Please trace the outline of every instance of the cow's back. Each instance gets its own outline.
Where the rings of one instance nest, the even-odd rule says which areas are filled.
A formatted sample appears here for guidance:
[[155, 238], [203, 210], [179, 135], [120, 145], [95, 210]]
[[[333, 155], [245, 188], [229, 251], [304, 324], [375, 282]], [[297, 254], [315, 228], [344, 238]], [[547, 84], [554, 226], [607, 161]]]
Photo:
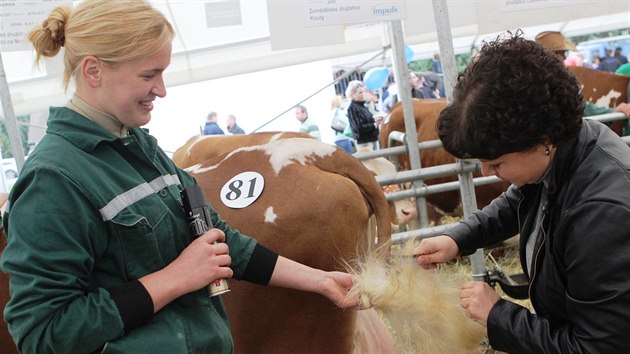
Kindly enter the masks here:
[[[358, 252], [367, 248], [368, 219], [373, 210], [380, 210], [389, 235], [388, 206], [380, 187], [370, 172], [356, 159], [336, 147], [310, 139], [292, 139], [283, 143], [268, 144], [277, 146], [274, 152], [253, 147], [240, 149], [226, 156], [214, 159], [203, 164], [197, 169], [189, 169], [205, 191], [208, 198], [224, 220], [244, 233], [253, 236], [262, 244], [284, 256], [310, 266], [326, 270], [345, 270], [343, 260], [356, 259]], [[223, 296], [230, 320], [237, 353], [349, 353], [352, 348], [356, 311], [340, 309], [321, 295], [274, 287], [265, 288], [247, 282], [229, 281], [233, 290]], [[234, 209], [228, 207], [221, 201], [220, 190], [233, 176], [246, 171], [255, 171], [265, 177], [264, 191], [255, 202], [246, 208]], [[333, 153], [316, 159], [300, 159], [300, 149], [308, 149], [309, 142]], [[356, 182], [345, 176], [346, 171], [348, 175], [359, 174], [366, 184], [370, 184], [370, 192], [361, 189]], [[378, 195], [380, 199], [371, 206], [365, 203]], [[209, 166], [215, 166], [206, 172], [198, 172]], [[288, 161], [290, 156], [296, 157], [293, 162]]]
[[297, 132], [259, 132], [247, 134], [231, 135], [199, 135], [191, 137], [185, 144], [174, 152], [172, 159], [177, 166], [181, 168], [185, 168], [231, 152], [241, 147], [260, 145], [283, 139], [294, 138], [311, 138], [313, 137], [305, 133]]
[[[423, 142], [439, 139], [436, 126], [437, 120], [441, 111], [446, 107], [446, 99], [414, 99], [413, 104], [416, 128], [418, 136], [418, 141]], [[395, 131], [406, 132], [402, 106], [399, 102], [392, 110], [386, 123], [382, 126], [380, 136], [380, 143], [382, 147], [388, 147], [388, 139], [390, 132]], [[442, 148], [420, 151], [421, 168], [447, 164], [455, 162], [455, 158]], [[460, 202], [459, 190], [429, 195], [426, 200], [437, 208], [447, 212], [453, 212]], [[477, 204], [480, 209], [489, 203], [507, 189], [507, 182], [480, 186], [475, 189]], [[456, 181], [458, 176], [443, 177], [424, 181], [427, 185]], [[410, 166], [408, 154], [398, 155], [400, 170], [408, 170]], [[396, 142], [393, 146], [402, 145]]]

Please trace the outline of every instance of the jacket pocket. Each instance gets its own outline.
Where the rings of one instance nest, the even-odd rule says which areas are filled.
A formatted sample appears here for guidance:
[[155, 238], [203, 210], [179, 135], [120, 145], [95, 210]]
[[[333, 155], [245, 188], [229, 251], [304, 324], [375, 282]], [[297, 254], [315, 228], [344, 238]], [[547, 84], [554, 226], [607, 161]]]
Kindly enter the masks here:
[[163, 268], [165, 264], [162, 254], [160, 237], [167, 237], [168, 232], [165, 220], [168, 210], [157, 195], [151, 195], [124, 209], [111, 220], [114, 234], [121, 246], [123, 260], [128, 280], [136, 279]]

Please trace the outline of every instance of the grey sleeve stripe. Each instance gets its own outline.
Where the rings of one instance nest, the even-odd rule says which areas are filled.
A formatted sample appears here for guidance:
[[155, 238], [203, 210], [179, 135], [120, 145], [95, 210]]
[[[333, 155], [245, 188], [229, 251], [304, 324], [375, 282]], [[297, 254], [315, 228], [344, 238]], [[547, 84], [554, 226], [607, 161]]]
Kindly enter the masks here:
[[155, 193], [168, 186], [181, 184], [177, 175], [164, 175], [166, 176], [161, 176], [148, 183], [143, 183], [123, 193], [118, 195], [102, 208], [99, 209], [104, 221], [112, 220], [116, 215], [129, 206], [142, 199], [150, 195]]

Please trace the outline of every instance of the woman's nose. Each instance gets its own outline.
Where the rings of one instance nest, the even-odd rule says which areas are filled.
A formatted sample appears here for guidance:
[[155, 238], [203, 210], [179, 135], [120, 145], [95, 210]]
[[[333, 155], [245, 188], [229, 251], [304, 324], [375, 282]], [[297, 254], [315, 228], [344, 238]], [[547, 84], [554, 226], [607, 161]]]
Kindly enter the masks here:
[[152, 90], [153, 94], [154, 94], [159, 97], [162, 98], [166, 96], [166, 90], [164, 82], [162, 78], [161, 78], [158, 83], [156, 83]]

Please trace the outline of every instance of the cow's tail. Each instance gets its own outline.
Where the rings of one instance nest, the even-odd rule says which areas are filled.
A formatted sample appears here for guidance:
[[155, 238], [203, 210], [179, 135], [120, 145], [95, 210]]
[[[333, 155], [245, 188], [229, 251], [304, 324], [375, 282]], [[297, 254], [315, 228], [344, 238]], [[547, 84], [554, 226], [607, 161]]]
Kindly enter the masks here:
[[[337, 149], [332, 153], [336, 156], [330, 159], [326, 158], [318, 159], [313, 163], [319, 168], [329, 172], [343, 175], [352, 180], [359, 188], [375, 218], [376, 228], [376, 237], [370, 236], [372, 240], [376, 239], [377, 246], [383, 249], [388, 248], [391, 238], [391, 221], [389, 205], [385, 197], [383, 190], [375, 178], [373, 173], [369, 170], [356, 158], [341, 149]], [[371, 246], [374, 243], [370, 242]]]
[[[459, 297], [462, 284], [468, 280], [465, 275], [443, 269], [433, 270], [423, 270], [417, 264], [412, 252], [417, 245], [413, 240], [409, 240], [392, 251], [391, 257], [387, 261], [371, 256], [359, 262], [353, 270], [355, 274], [355, 283], [350, 292], [351, 296], [360, 297], [362, 306], [374, 308], [384, 320], [393, 340], [393, 353], [470, 353], [477, 352], [486, 335], [486, 328], [466, 316], [464, 309], [459, 304]], [[363, 343], [355, 341], [355, 347], [368, 352], [359, 346]], [[359, 332], [363, 327], [356, 327]]]

